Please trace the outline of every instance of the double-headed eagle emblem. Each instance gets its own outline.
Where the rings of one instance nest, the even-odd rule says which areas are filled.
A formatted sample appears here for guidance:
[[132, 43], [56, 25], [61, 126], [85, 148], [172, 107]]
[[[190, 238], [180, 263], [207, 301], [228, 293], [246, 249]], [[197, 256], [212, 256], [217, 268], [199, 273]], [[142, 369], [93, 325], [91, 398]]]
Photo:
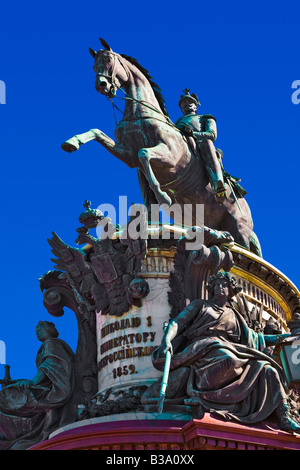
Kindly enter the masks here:
[[[62, 271], [61, 277], [67, 279], [80, 302], [85, 304], [89, 310], [95, 310], [104, 314], [119, 316], [127, 312], [131, 305], [141, 306], [141, 298], [146, 296], [150, 290], [148, 284], [144, 279], [137, 277], [147, 250], [147, 218], [142, 209], [138, 216], [139, 230], [133, 238], [130, 228], [137, 218], [136, 216], [131, 216], [127, 226], [121, 230], [112, 224], [110, 219], [104, 217], [100, 210], [90, 209], [90, 202], [85, 203], [86, 211], [78, 218], [84, 225], [77, 229], [78, 236], [75, 242], [79, 245], [86, 244], [83, 248], [69, 246], [54, 232], [48, 241], [56, 258], [52, 260], [56, 269]], [[88, 230], [102, 224], [103, 229], [101, 238], [93, 237]]]

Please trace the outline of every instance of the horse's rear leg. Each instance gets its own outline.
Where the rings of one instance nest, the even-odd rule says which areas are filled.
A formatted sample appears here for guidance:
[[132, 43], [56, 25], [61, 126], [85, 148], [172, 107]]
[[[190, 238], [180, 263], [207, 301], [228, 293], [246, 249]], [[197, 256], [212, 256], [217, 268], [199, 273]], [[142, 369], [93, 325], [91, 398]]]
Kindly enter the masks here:
[[[169, 153], [168, 145], [162, 144], [158, 144], [157, 146], [150, 148], [142, 148], [138, 153], [138, 157], [141, 164], [143, 168], [145, 176], [148, 182], [151, 189], [152, 189], [159, 204], [166, 204], [171, 207], [172, 201], [166, 192], [162, 191], [160, 187], [160, 184], [155, 175], [151, 166], [151, 160], [155, 160], [163, 164], [167, 161], [167, 157]], [[166, 164], [167, 166], [171, 166], [167, 163]]]

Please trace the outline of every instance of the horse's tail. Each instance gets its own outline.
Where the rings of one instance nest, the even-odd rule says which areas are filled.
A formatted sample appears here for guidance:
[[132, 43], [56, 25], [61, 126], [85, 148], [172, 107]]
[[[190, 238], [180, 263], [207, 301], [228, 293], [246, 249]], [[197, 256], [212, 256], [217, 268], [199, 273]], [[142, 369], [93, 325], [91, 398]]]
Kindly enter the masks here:
[[262, 252], [260, 243], [256, 234], [252, 231], [251, 237], [250, 240], [250, 251], [254, 253], [262, 258]]

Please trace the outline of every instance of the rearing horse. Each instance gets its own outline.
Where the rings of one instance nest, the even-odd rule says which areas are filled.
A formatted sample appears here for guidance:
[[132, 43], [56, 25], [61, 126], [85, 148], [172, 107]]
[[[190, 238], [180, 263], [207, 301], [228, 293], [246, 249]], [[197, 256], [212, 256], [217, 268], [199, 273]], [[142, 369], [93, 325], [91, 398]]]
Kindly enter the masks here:
[[[93, 129], [83, 134], [77, 135], [62, 144], [62, 148], [68, 152], [78, 150], [79, 146], [92, 140], [99, 142], [111, 153], [132, 168], [137, 168], [144, 200], [147, 205], [154, 202], [165, 205], [179, 204], [183, 208], [183, 204], [204, 204], [204, 225], [214, 229], [230, 232], [236, 243], [261, 255], [258, 239], [253, 232], [253, 224], [250, 209], [244, 198], [240, 198], [237, 204], [227, 184], [227, 198], [223, 204], [218, 203], [210, 186], [203, 161], [196, 148], [194, 141], [183, 135], [171, 121], [166, 111], [159, 87], [153, 83], [149, 74], [136, 60], [128, 56], [115, 53], [104, 40], [100, 39], [104, 48], [96, 52], [90, 48], [90, 52], [95, 61], [94, 68], [96, 75], [96, 90], [112, 99], [121, 87], [126, 95], [124, 114], [115, 131], [116, 142], [98, 129]], [[199, 221], [194, 218], [193, 225], [203, 225], [203, 220]]]

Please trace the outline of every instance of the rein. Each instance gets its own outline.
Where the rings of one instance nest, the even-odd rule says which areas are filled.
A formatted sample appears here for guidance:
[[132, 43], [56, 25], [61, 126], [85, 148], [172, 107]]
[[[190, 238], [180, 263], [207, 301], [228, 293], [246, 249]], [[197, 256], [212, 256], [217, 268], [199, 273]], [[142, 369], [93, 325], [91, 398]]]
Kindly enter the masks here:
[[[128, 99], [134, 101], [139, 104], [161, 115], [165, 120], [160, 119], [157, 117], [152, 116], [148, 116], [136, 118], [136, 120], [145, 119], [154, 119], [168, 125], [173, 128], [173, 130], [182, 134], [180, 130], [173, 124], [169, 117], [165, 115], [162, 111], [158, 110], [158, 109], [148, 105], [145, 101], [139, 100], [132, 97], [127, 93], [120, 87], [119, 89], [125, 94], [125, 98], [114, 95], [119, 99], [124, 100]], [[115, 107], [120, 113], [124, 114], [124, 112], [119, 109], [112, 100], [108, 98], [112, 104], [114, 110]], [[117, 124], [116, 117], [115, 119], [115, 120]], [[135, 119], [130, 119], [133, 120]]]
[[[118, 95], [114, 96], [120, 99], [124, 100], [128, 99], [134, 101], [143, 106], [161, 115], [165, 120], [159, 119], [158, 117], [152, 116], [148, 116], [136, 118], [135, 120], [148, 119], [154, 119], [158, 121], [168, 125], [175, 131], [180, 133], [184, 138], [186, 137], [172, 122], [168, 116], [167, 116], [161, 111], [157, 109], [146, 104], [144, 101], [136, 99], [127, 94], [122, 88], [118, 88], [126, 95], [125, 98], [117, 96]], [[110, 100], [113, 106], [114, 107], [124, 114], [114, 103]], [[132, 121], [135, 119], [131, 119]]]
[[121, 88], [119, 89], [127, 96], [124, 98], [117, 97], [124, 100], [128, 99], [136, 102], [141, 105], [150, 109], [153, 111], [157, 112], [157, 113], [162, 115], [167, 121], [170, 121], [169, 117], [165, 115], [162, 111], [158, 109], [148, 105], [145, 101], [139, 100], [135, 98], [132, 97]]

